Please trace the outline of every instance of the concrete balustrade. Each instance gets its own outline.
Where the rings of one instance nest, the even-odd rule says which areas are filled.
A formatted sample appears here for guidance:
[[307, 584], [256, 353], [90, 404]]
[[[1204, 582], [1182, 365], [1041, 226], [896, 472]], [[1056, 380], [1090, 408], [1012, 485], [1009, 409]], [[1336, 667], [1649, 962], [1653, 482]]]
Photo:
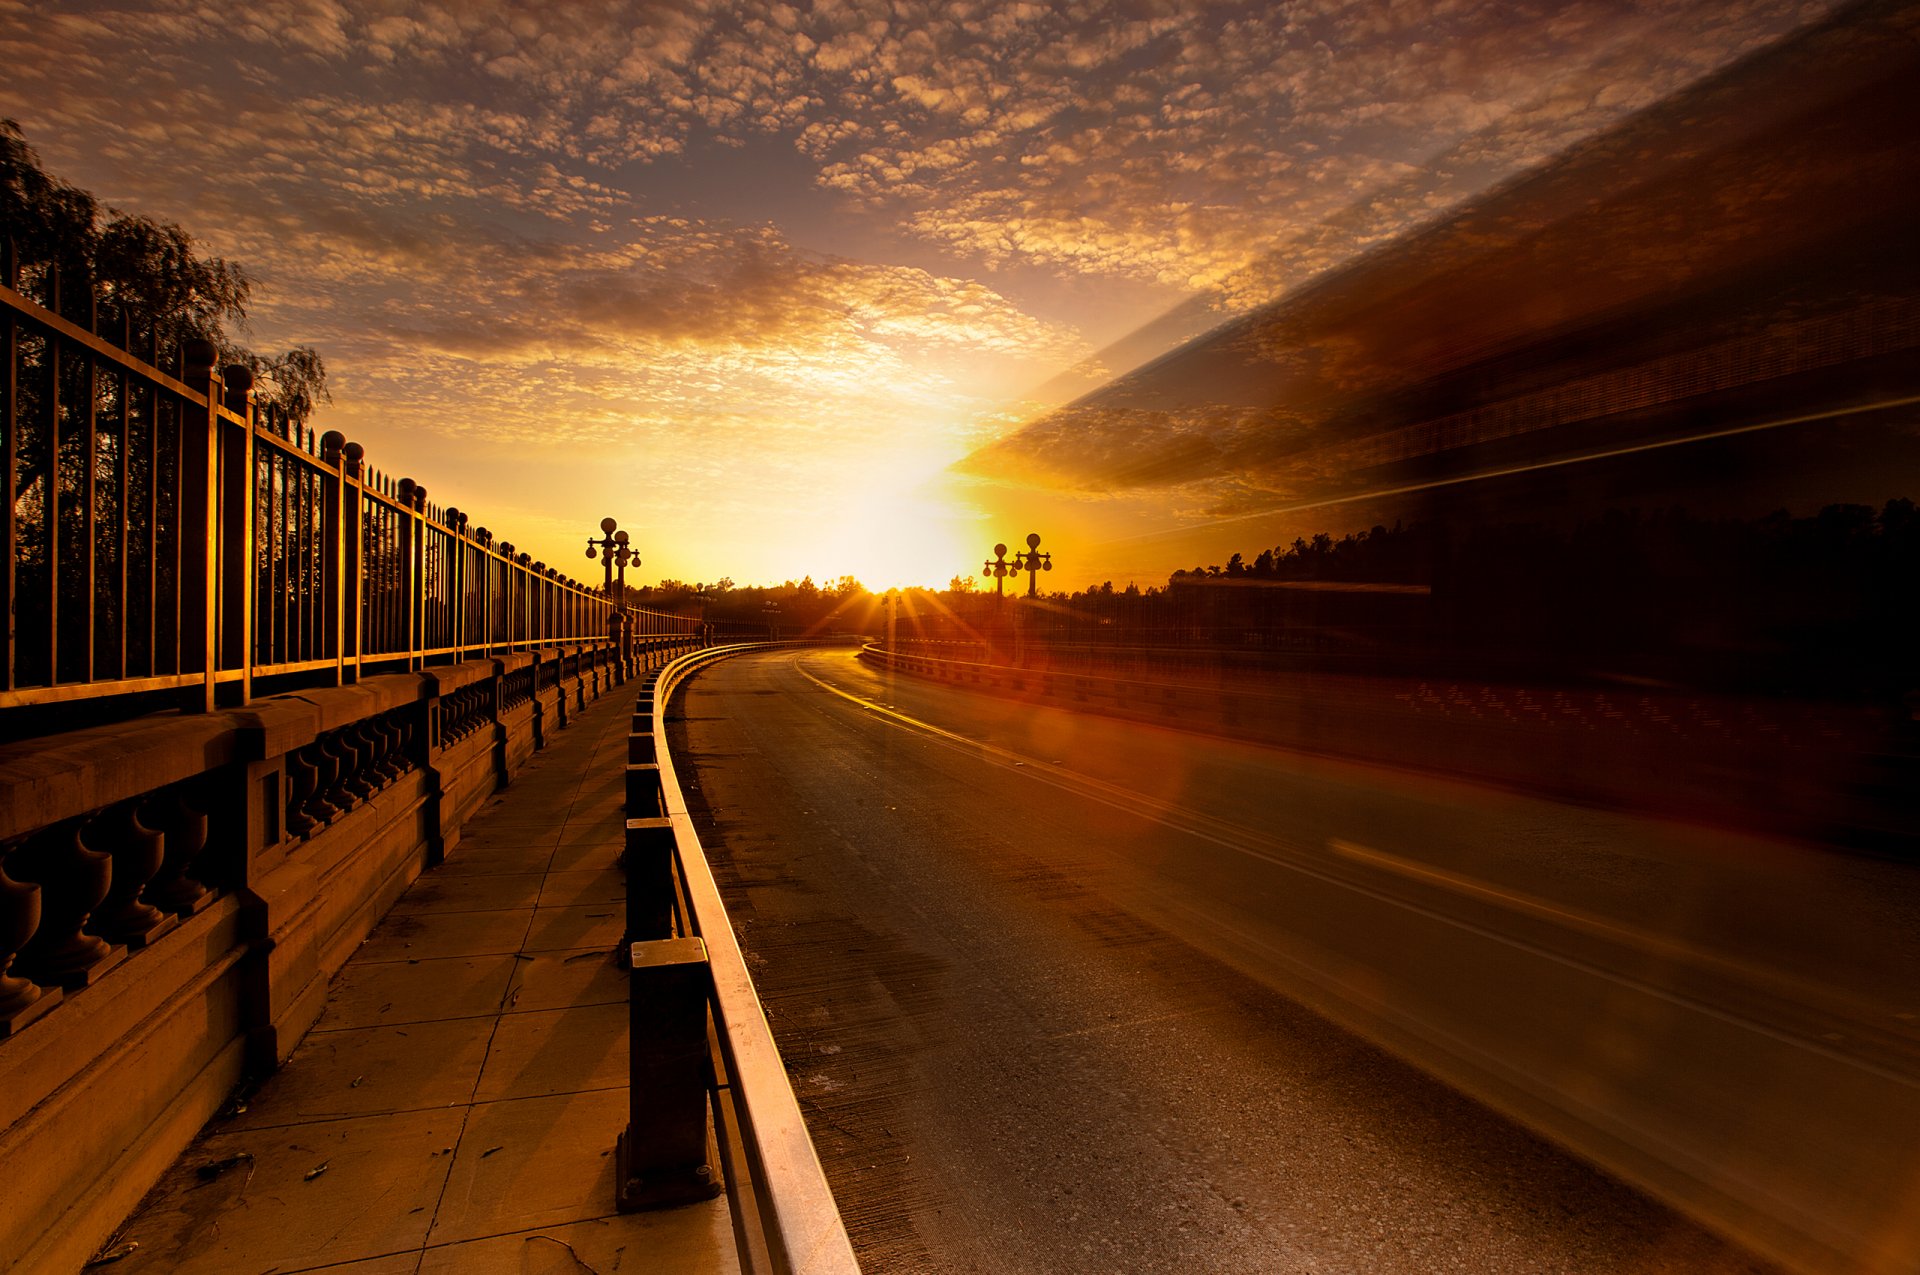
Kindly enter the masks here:
[[422, 869], [458, 852], [462, 825], [594, 696], [695, 646], [685, 637], [639, 645], [633, 667], [622, 668], [610, 643], [513, 653], [255, 700], [241, 708], [149, 718], [0, 747], [0, 1162], [7, 1165], [7, 1207], [0, 1211], [0, 1272], [77, 1270], [245, 1077], [274, 1070], [320, 1014], [329, 981]]

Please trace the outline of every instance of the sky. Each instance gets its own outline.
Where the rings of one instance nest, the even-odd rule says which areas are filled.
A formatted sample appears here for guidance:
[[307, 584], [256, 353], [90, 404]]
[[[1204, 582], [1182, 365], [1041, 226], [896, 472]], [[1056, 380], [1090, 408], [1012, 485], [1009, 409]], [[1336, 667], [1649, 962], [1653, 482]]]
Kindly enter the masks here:
[[1289, 293], [1828, 11], [1831, 4], [1778, 0], [1092, 2], [1053, 3], [402, 3], [397, 0], [144, 0], [117, 5], [0, 0], [0, 115], [17, 120], [49, 170], [124, 210], [182, 224], [210, 252], [242, 263], [261, 280], [245, 338], [259, 351], [311, 344], [327, 359], [334, 401], [315, 420], [362, 444], [371, 463], [579, 579], [593, 575], [582, 542], [608, 514], [630, 532], [644, 562], [628, 582], [859, 578], [871, 587], [944, 583], [1036, 529], [1057, 552], [1052, 587], [1084, 587], [1088, 571], [1150, 585], [1189, 563], [1155, 550], [1155, 529], [1217, 516], [1094, 488], [1031, 503], [991, 467], [1023, 425], [1237, 315]]

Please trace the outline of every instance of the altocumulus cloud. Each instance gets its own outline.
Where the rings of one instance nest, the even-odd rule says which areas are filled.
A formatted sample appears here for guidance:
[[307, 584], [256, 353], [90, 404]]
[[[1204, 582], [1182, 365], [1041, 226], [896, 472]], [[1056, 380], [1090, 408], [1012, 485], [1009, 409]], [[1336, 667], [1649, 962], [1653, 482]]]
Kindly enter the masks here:
[[[333, 356], [343, 408], [413, 428], [508, 438], [552, 437], [552, 402], [575, 405], [577, 425], [648, 441], [670, 430], [726, 435], [755, 428], [768, 458], [860, 447], [904, 425], [967, 443], [1008, 427], [1007, 395], [1089, 355], [1089, 335], [1195, 294], [1220, 311], [1242, 311], [1449, 207], [1829, 7], [1800, 0], [1455, 0], [1419, 7], [1341, 0], [1067, 0], [1052, 4], [830, 0], [814, 3], [404, 3], [399, 0], [128, 0], [117, 7], [0, 0], [0, 113], [17, 117], [55, 170], [134, 210], [177, 220], [269, 282], [257, 320], [263, 340], [313, 341]], [[716, 150], [782, 157], [755, 198], [721, 206], [680, 186]], [[787, 209], [812, 201], [871, 239], [872, 252], [818, 251], [785, 224]]]

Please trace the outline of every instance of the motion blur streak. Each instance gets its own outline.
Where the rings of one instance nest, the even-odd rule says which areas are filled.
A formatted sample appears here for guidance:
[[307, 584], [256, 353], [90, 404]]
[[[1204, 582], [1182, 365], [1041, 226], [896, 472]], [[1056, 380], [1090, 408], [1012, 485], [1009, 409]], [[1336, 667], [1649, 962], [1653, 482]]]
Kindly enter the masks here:
[[[1920, 966], [1907, 865], [1814, 851], [1788, 840], [1564, 803], [1378, 763], [1334, 759], [935, 685], [824, 652], [746, 662], [686, 701], [690, 738], [751, 951], [759, 945], [789, 1063], [821, 1117], [814, 1127], [851, 1217], [881, 1207], [931, 1247], [877, 1250], [984, 1270], [1050, 1269], [1051, 1258], [980, 1260], [975, 1249], [1050, 1225], [1005, 1196], [989, 1131], [1005, 1127], [1003, 1104], [1081, 1109], [1068, 1078], [1176, 1022], [1168, 1002], [1117, 989], [1203, 955], [1293, 998], [1776, 1261], [1801, 1271], [1904, 1273], [1920, 1247], [1909, 1202], [1920, 1167], [1908, 1130], [1920, 1124]], [[1174, 1256], [1205, 1269], [1294, 1270], [1313, 1258], [1260, 1247], [1300, 1218], [1284, 1189], [1228, 1161], [1228, 1148], [1268, 1118], [1250, 1109], [1152, 1125], [1154, 1144], [1206, 1160], [1216, 1189], [1241, 1192], [1251, 1207], [1202, 1249], [1169, 1251], [1151, 1216], [1113, 1218], [1156, 1197], [1155, 1149], [1106, 1143], [1073, 1173], [1082, 1224], [1116, 1227], [1114, 1269], [1155, 1269]], [[1549, 1247], [1468, 1259], [1474, 1230], [1397, 1211], [1379, 1247], [1322, 1262], [1327, 1270], [1432, 1270], [1463, 1259], [1488, 1270], [1719, 1270], [1718, 1259], [1638, 1260], [1616, 1236], [1574, 1257]], [[1177, 1048], [1203, 1063], [1221, 1049], [1241, 1071], [1292, 1091], [1281, 1043], [1229, 1037], [1196, 991]], [[1015, 1066], [1001, 1055], [1072, 1040], [1072, 1057], [1029, 1056], [1016, 1093], [948, 1092], [945, 1077]], [[1128, 936], [1111, 984], [1088, 955], [1050, 956], [1075, 925]], [[1099, 1110], [1131, 1110], [1161, 1087], [1138, 1078], [1100, 1091]], [[907, 1178], [868, 1178], [887, 1147], [913, 1160]], [[887, 1005], [850, 1019], [856, 986], [889, 987]], [[1356, 1208], [1387, 1209], [1371, 1185], [1352, 1185]], [[1407, 1237], [1438, 1226], [1450, 1241], [1420, 1250]], [[1220, 1084], [1218, 1069], [1166, 1084]], [[1446, 1138], [1479, 1139], [1456, 1114]], [[956, 1183], [946, 1161], [984, 1166]], [[935, 1223], [912, 1202], [963, 1222]]]

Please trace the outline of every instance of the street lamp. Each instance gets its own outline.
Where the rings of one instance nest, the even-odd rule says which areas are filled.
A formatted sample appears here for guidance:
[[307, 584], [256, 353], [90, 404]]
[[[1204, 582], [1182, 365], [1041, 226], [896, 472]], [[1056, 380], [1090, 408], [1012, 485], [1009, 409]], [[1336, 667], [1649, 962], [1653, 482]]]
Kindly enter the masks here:
[[601, 559], [605, 564], [605, 592], [611, 601], [615, 596], [615, 570], [617, 565], [619, 573], [620, 598], [624, 599], [624, 572], [629, 561], [638, 568], [640, 561], [637, 552], [629, 547], [629, 536], [626, 531], [617, 529], [617, 521], [611, 517], [602, 518], [600, 525], [603, 535], [598, 541], [588, 536], [586, 554], [588, 560]]
[[[624, 572], [629, 561], [638, 568], [640, 561], [637, 552], [630, 548], [628, 532], [618, 529], [615, 518], [605, 516], [600, 524], [603, 535], [598, 541], [588, 536], [586, 554], [589, 560], [600, 559], [605, 563], [604, 591], [610, 604], [609, 621], [609, 638], [618, 648], [622, 681], [631, 655], [625, 600]], [[615, 591], [615, 572], [618, 567], [618, 595]]]
[[1051, 553], [1042, 553], [1037, 550], [1042, 540], [1038, 533], [1030, 533], [1026, 539], [1027, 552], [1015, 554], [1014, 567], [1015, 571], [1024, 570], [1029, 574], [1028, 597], [1037, 597], [1037, 573], [1043, 570], [1052, 571]]
[[984, 563], [983, 570], [983, 578], [992, 578], [996, 585], [996, 598], [1004, 598], [1004, 581], [1006, 577], [1017, 572], [1018, 567], [1006, 559], [1007, 546], [1003, 543], [998, 543], [993, 547], [995, 558]]

